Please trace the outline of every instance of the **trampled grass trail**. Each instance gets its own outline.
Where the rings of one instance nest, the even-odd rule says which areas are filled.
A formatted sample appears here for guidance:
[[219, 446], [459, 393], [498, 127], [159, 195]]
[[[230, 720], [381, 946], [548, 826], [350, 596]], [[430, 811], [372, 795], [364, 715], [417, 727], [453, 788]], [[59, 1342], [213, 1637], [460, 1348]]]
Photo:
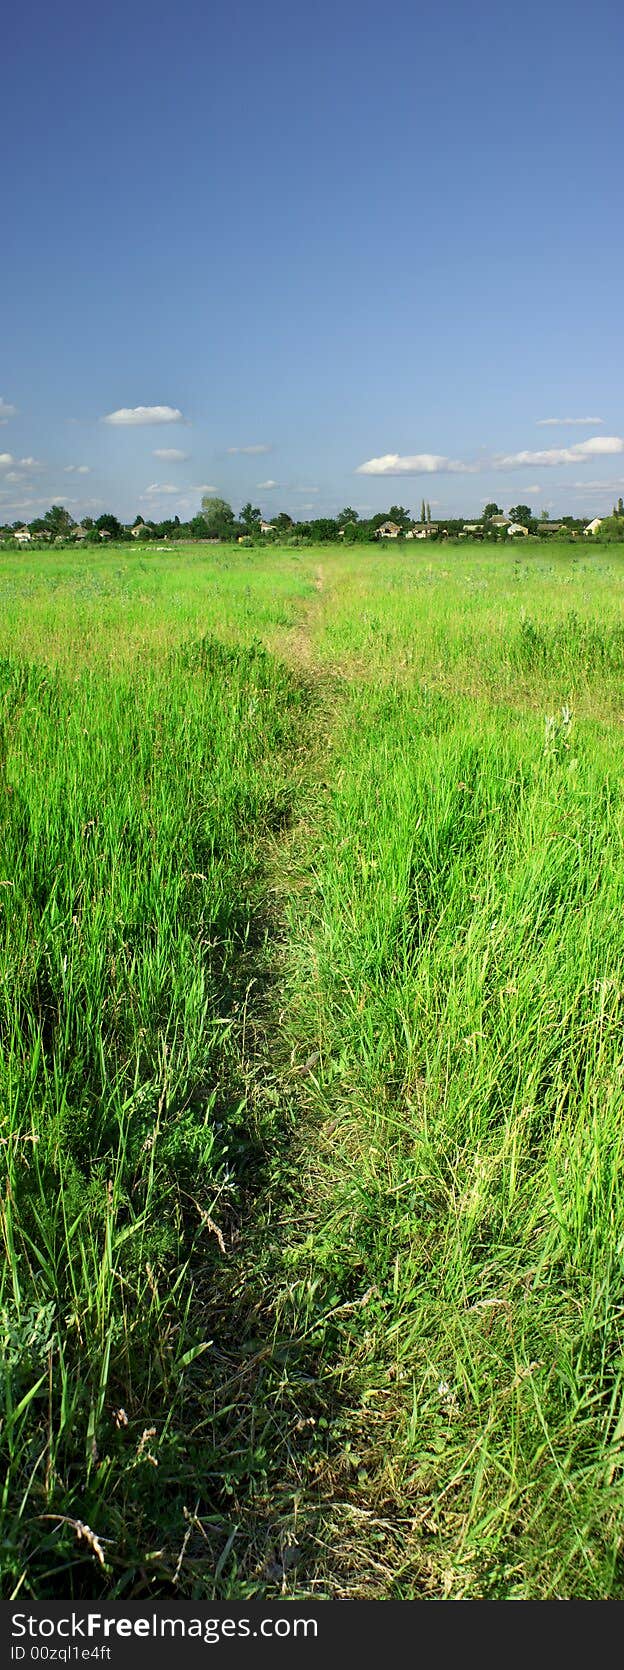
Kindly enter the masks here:
[[[197, 631], [198, 572], [138, 575], [124, 556], [101, 669], [75, 673], [75, 638], [63, 639], [75, 599], [52, 620], [58, 671], [4, 665], [3, 1114], [8, 1167], [3, 1220], [9, 1261], [2, 1303], [6, 1356], [4, 1563], [6, 1592], [466, 1598], [621, 1598], [624, 1422], [622, 1143], [624, 988], [622, 555], [518, 559], [466, 550], [423, 556], [309, 552], [217, 555], [209, 635]], [[113, 649], [124, 607], [143, 660]], [[175, 584], [187, 648], [173, 642], [171, 584]], [[136, 611], [136, 584], [168, 603]], [[256, 596], [267, 648], [250, 642]]]

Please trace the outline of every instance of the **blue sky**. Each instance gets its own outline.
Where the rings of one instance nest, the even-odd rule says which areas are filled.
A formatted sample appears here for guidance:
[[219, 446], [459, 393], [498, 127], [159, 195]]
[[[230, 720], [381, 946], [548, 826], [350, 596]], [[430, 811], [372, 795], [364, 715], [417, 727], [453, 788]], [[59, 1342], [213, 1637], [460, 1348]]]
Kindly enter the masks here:
[[233, 0], [214, 6], [203, 0], [114, 0], [98, 11], [71, 0], [25, 2], [4, 18], [3, 45], [3, 325], [0, 359], [0, 520], [34, 517], [55, 500], [77, 515], [110, 507], [123, 517], [193, 513], [211, 488], [239, 507], [249, 498], [267, 513], [329, 514], [348, 502], [365, 514], [398, 501], [417, 510], [424, 496], [437, 513], [477, 513], [487, 499], [594, 514], [624, 491], [622, 109], [623, 16], [619, 0], [569, 1], [439, 0], [436, 6], [398, 0], [391, 9], [363, 0], [319, 0], [310, 8], [279, 0]]

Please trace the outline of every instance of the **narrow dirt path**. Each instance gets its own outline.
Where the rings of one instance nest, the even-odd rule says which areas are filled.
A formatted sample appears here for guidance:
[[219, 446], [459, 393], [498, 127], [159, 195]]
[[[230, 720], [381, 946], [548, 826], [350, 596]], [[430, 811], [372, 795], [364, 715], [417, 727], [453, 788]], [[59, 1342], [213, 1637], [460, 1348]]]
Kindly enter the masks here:
[[296, 624], [277, 634], [272, 646], [289, 664], [306, 674], [318, 671], [318, 662], [315, 652], [315, 636], [322, 612], [322, 600], [326, 584], [323, 567], [319, 564], [315, 570], [312, 582], [316, 594], [304, 603]]
[[[365, 1510], [350, 1459], [361, 1438], [332, 1320], [336, 1304], [315, 1292], [315, 1238], [318, 1233], [317, 1184], [321, 1156], [329, 1215], [335, 1166], [334, 1113], [319, 1070], [322, 1044], [300, 1007], [301, 943], [315, 901], [319, 846], [331, 837], [329, 812], [342, 681], [318, 665], [313, 638], [323, 604], [325, 581], [320, 565], [314, 578], [315, 596], [306, 603], [300, 622], [282, 637], [280, 651], [309, 683], [311, 713], [293, 773], [296, 785], [293, 819], [266, 840], [263, 855], [263, 928], [251, 957], [240, 1064], [249, 1118], [263, 1129], [263, 1108], [273, 1110], [272, 1136], [226, 1237], [225, 1256], [204, 1274], [206, 1312], [213, 1346], [202, 1389], [203, 1421], [213, 1425], [220, 1511], [207, 1522], [199, 1508], [187, 1551], [190, 1561], [211, 1546], [216, 1572], [214, 1598], [248, 1595], [330, 1598], [380, 1597], [388, 1594], [388, 1562], [401, 1566], [406, 1529], [376, 1500]], [[359, 1317], [362, 1298], [337, 1308]]]
[[[263, 856], [264, 930], [251, 961], [240, 1066], [250, 1115], [261, 1128], [263, 1105], [277, 1111], [277, 1137], [265, 1153], [228, 1234], [224, 1259], [207, 1273], [205, 1299], [214, 1345], [204, 1393], [214, 1430], [222, 1482], [222, 1520], [212, 1529], [198, 1517], [197, 1532], [210, 1540], [219, 1572], [214, 1596], [236, 1593], [341, 1596], [362, 1592], [328, 1553], [335, 1482], [327, 1451], [340, 1402], [331, 1363], [321, 1360], [314, 1305], [304, 1319], [295, 1292], [299, 1279], [296, 1262], [309, 1208], [309, 1177], [319, 1147], [331, 1142], [331, 1121], [317, 1094], [318, 1045], [298, 1016], [293, 924], [305, 917], [307, 895], [315, 890], [315, 861], [327, 818], [338, 695], [333, 679], [319, 671], [314, 652], [314, 628], [319, 616], [325, 581], [321, 565], [314, 576], [315, 597], [306, 604], [301, 621], [284, 635], [279, 648], [309, 683], [311, 702], [308, 730], [293, 769], [297, 781], [293, 821], [266, 840]], [[353, 1524], [345, 1525], [345, 1549], [352, 1539]]]

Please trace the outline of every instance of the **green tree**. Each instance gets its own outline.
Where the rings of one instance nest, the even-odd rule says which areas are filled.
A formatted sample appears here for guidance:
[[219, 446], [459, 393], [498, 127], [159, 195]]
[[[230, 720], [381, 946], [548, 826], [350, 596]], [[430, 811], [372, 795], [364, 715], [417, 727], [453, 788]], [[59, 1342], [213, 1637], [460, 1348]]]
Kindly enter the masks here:
[[347, 506], [341, 511], [336, 519], [339, 527], [345, 527], [347, 523], [357, 523], [359, 519], [358, 512], [351, 507]]
[[44, 521], [47, 528], [55, 537], [67, 535], [76, 524], [73, 518], [67, 509], [61, 505], [53, 505], [45, 514]]
[[597, 541], [604, 542], [614, 542], [621, 543], [623, 538], [622, 523], [620, 516], [616, 514], [603, 519], [601, 525], [594, 536]]
[[249, 500], [240, 511], [240, 521], [248, 535], [252, 535], [259, 530], [262, 519], [262, 514], [259, 508], [253, 506]]
[[483, 513], [483, 521], [490, 521], [494, 516], [503, 514], [500, 507], [492, 500], [485, 505]]
[[339, 531], [337, 521], [332, 518], [318, 518], [311, 523], [313, 537], [322, 542], [337, 540]]
[[429, 502], [427, 502], [426, 507], [426, 520], [429, 525], [431, 522], [431, 510]]
[[423, 497], [421, 505], [420, 519], [422, 523], [426, 523], [427, 519], [426, 510], [426, 505]]
[[117, 539], [121, 537], [123, 533], [121, 524], [115, 515], [111, 513], [105, 513], [96, 519], [94, 526], [98, 533], [102, 531], [106, 532], [113, 538]]
[[531, 508], [524, 504], [518, 504], [510, 509], [509, 514], [511, 520], [528, 527], [534, 520]]
[[280, 512], [273, 520], [273, 525], [279, 532], [286, 533], [291, 530], [294, 525], [293, 520], [287, 512]]
[[170, 538], [179, 530], [179, 521], [171, 518], [166, 518], [155, 526], [155, 532], [158, 537]]
[[408, 528], [410, 521], [410, 512], [404, 507], [397, 505], [390, 506], [387, 519], [392, 520], [404, 529]]
[[214, 537], [227, 538], [233, 536], [235, 519], [231, 505], [222, 498], [205, 495], [202, 499], [201, 515], [204, 523], [204, 533]]

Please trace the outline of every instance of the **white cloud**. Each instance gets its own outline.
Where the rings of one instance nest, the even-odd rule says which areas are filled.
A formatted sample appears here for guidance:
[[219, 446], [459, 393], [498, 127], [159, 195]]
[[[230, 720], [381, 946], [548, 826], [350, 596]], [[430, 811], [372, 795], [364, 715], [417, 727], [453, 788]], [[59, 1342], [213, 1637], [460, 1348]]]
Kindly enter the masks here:
[[50, 502], [48, 496], [36, 498], [30, 497], [22, 499], [11, 498], [7, 496], [3, 501], [5, 508], [18, 510], [35, 509], [39, 506], [44, 505], [49, 506]]
[[207, 494], [218, 494], [218, 489], [214, 485], [208, 484], [198, 484], [193, 487], [192, 491], [196, 493]]
[[254, 444], [256, 445], [234, 446], [227, 448], [228, 455], [235, 455], [239, 454], [243, 455], [252, 456], [260, 455], [269, 453], [273, 450], [271, 444]]
[[274, 489], [278, 487], [280, 484], [276, 481], [270, 479], [258, 484], [257, 485], [258, 490], [264, 490], [266, 491]]
[[180, 462], [185, 461], [190, 457], [188, 453], [176, 448], [160, 448], [153, 450], [153, 456], [161, 460], [172, 462]]
[[8, 471], [2, 478], [6, 481], [17, 482], [27, 479], [28, 471], [46, 469], [35, 457], [26, 457], [16, 460], [11, 453], [0, 453], [0, 471]]
[[291, 488], [290, 491], [298, 493], [311, 494], [318, 494], [320, 490], [319, 486], [301, 485], [296, 485]]
[[585, 460], [599, 456], [609, 456], [624, 452], [624, 438], [615, 436], [593, 437], [584, 442], [575, 444], [569, 447], [535, 451], [526, 450], [510, 455], [497, 457], [491, 461], [491, 467], [501, 470], [537, 465], [541, 467], [551, 467]]
[[14, 481], [26, 479], [26, 474], [33, 470], [39, 471], [46, 468], [41, 462], [33, 457], [27, 457], [16, 459], [8, 452], [0, 453], [0, 471], [6, 471], [11, 473], [3, 476], [3, 480], [10, 480]]
[[618, 454], [624, 452], [624, 438], [615, 436], [593, 437], [573, 449], [576, 456], [590, 457], [590, 456]]
[[534, 484], [536, 483], [527, 485], [526, 491], [533, 494], [538, 494], [542, 492], [541, 484]]
[[571, 426], [581, 426], [600, 425], [605, 421], [599, 417], [568, 417], [562, 418], [550, 417], [545, 419], [536, 420], [536, 426], [554, 426], [558, 427]]
[[[595, 436], [566, 447], [535, 450], [526, 449], [512, 454], [483, 455], [476, 461], [459, 460], [436, 454], [401, 455], [387, 454], [369, 460], [357, 467], [355, 473], [374, 477], [421, 476], [436, 474], [476, 474], [491, 470], [502, 471], [527, 467], [546, 468], [624, 453], [624, 438], [617, 436]], [[315, 489], [292, 489], [310, 492]], [[541, 491], [538, 487], [530, 491]]]
[[11, 418], [17, 415], [17, 408], [13, 405], [7, 402], [0, 396], [0, 423], [6, 423]]
[[133, 408], [120, 408], [104, 416], [102, 422], [112, 426], [129, 426], [179, 423], [184, 421], [182, 412], [178, 409], [167, 405], [139, 406]]
[[84, 475], [85, 474], [90, 473], [90, 467], [85, 465], [79, 465], [71, 464], [64, 467], [64, 473], [75, 473]]
[[178, 494], [179, 488], [173, 484], [167, 484], [153, 483], [148, 486], [140, 497], [143, 499], [164, 495]]
[[412, 476], [442, 473], [454, 474], [473, 473], [482, 468], [483, 464], [470, 464], [457, 460], [452, 460], [443, 455], [425, 454], [403, 456], [395, 454], [387, 454], [380, 457], [371, 459], [358, 467], [355, 473], [373, 476]]

